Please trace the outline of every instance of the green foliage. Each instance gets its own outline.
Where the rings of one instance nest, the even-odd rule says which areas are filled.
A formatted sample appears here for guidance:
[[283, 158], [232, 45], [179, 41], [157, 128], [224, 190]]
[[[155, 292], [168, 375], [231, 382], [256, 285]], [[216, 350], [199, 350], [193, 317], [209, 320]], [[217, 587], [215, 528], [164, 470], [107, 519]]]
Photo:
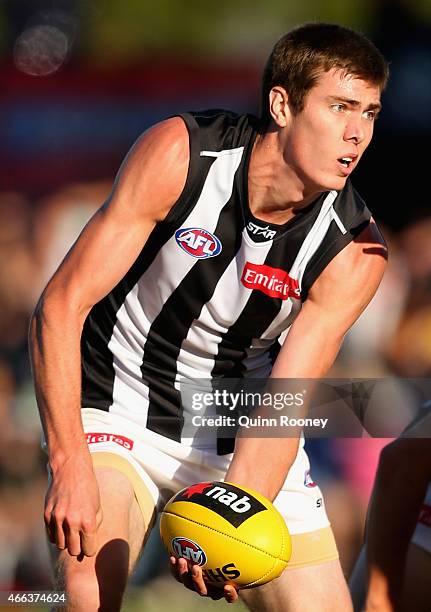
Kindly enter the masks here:
[[249, 0], [210, 0], [206, 2], [199, 0], [160, 0], [156, 3], [145, 0], [105, 0], [100, 3], [97, 19], [94, 15], [87, 32], [86, 49], [91, 56], [101, 61], [114, 58], [116, 62], [121, 62], [142, 54], [174, 53], [178, 56], [211, 56], [220, 57], [244, 55], [265, 55], [276, 38], [295, 25], [308, 20], [328, 20], [363, 28], [367, 27], [369, 3], [340, 0], [325, 1], [321, 0]]

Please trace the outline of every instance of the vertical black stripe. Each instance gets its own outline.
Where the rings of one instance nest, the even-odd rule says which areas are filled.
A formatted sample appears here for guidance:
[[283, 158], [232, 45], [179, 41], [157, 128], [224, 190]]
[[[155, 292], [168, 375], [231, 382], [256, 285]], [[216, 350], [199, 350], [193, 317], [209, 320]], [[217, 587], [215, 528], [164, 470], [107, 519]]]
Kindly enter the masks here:
[[163, 222], [156, 225], [136, 261], [123, 278], [110, 293], [92, 308], [84, 324], [81, 340], [81, 373], [82, 379], [81, 406], [108, 410], [113, 400], [113, 390], [115, 375], [112, 353], [108, 347], [117, 319], [117, 313], [123, 304], [128, 294], [151, 265], [159, 252], [196, 205], [209, 171], [215, 160], [210, 158], [200, 158], [197, 146], [191, 143], [191, 161], [186, 184], [180, 197]]
[[302, 281], [302, 300], [305, 301], [312, 285], [325, 268], [334, 257], [360, 234], [370, 222], [371, 214], [362, 199], [353, 187], [348, 180], [345, 187], [337, 196], [333, 204], [333, 208], [348, 232], [344, 235], [334, 220], [330, 224], [327, 232], [321, 244], [306, 266]]
[[[242, 362], [246, 356], [246, 349], [250, 347], [253, 338], [260, 338], [280, 311], [283, 301], [279, 298], [273, 298], [258, 290], [250, 290], [250, 297], [235, 323], [222, 335], [222, 340], [218, 346], [218, 351], [212, 373], [216, 377], [224, 376], [233, 377], [241, 377], [246, 367]], [[275, 268], [279, 268], [288, 271], [293, 263], [300, 245], [294, 240], [289, 241], [277, 241], [273, 243], [265, 259], [264, 264]]]
[[81, 339], [81, 360], [82, 380], [81, 407], [91, 407], [108, 410], [112, 402], [115, 373], [112, 353], [108, 347], [116, 322], [117, 314], [128, 294], [142, 275], [151, 265], [159, 251], [172, 235], [175, 228], [161, 223], [152, 232], [145, 246], [135, 262], [124, 277], [109, 294], [92, 308], [85, 322]]
[[[218, 352], [211, 375], [215, 377], [241, 378], [245, 371], [244, 359], [247, 355], [247, 350], [251, 345], [253, 338], [260, 338], [280, 311], [283, 301], [279, 298], [272, 298], [258, 290], [252, 290], [250, 297], [235, 323], [223, 335], [222, 340], [218, 347]], [[273, 243], [265, 259], [265, 265], [289, 270], [294, 260], [297, 251], [292, 244], [277, 241]], [[221, 455], [232, 453], [234, 449], [235, 441], [232, 437], [223, 437], [223, 428], [217, 431], [217, 454]], [[269, 350], [274, 357], [272, 346]], [[275, 342], [273, 346], [279, 343]]]
[[217, 257], [198, 261], [167, 300], [162, 310], [152, 324], [145, 346], [144, 358], [141, 368], [143, 378], [149, 388], [148, 428], [179, 442], [183, 421], [180, 396], [174, 385], [177, 369], [177, 361], [181, 346], [194, 320], [198, 318], [203, 306], [211, 299], [218, 282], [241, 245], [241, 234], [243, 227], [239, 208], [233, 203], [236, 198], [232, 197], [221, 211], [214, 233], [222, 242], [222, 251]]

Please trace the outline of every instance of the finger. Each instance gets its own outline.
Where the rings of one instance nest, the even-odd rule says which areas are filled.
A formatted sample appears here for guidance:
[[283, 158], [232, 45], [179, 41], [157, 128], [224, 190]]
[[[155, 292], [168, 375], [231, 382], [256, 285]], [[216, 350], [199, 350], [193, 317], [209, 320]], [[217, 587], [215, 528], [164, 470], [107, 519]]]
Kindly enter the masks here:
[[181, 580], [182, 580], [189, 576], [189, 571], [187, 563], [185, 559], [180, 557], [177, 561], [178, 573], [179, 576]]
[[54, 521], [52, 516], [50, 515], [45, 514], [44, 519], [46, 532], [48, 538], [51, 543], [56, 544], [56, 534], [55, 521]]
[[83, 555], [90, 557], [95, 555], [97, 551], [97, 535], [96, 531], [87, 532], [81, 531], [80, 534], [80, 548]]
[[189, 590], [195, 591], [194, 585], [189, 567], [186, 560], [183, 558], [179, 558], [177, 561], [179, 581]]
[[80, 534], [78, 530], [74, 528], [69, 528], [65, 530], [67, 531], [66, 543], [69, 554], [76, 557], [81, 553], [81, 541]]
[[206, 584], [207, 592], [208, 590], [207, 596], [214, 600], [214, 601], [222, 599], [225, 596], [222, 588], [211, 585]]
[[238, 598], [238, 593], [236, 589], [233, 586], [229, 585], [225, 585], [224, 590], [224, 596], [227, 602], [230, 603], [234, 603]]
[[53, 521], [55, 533], [54, 539], [54, 543], [56, 544], [58, 549], [62, 550], [66, 548], [66, 536], [63, 525], [63, 518], [54, 518]]
[[177, 558], [173, 556], [171, 556], [169, 560], [170, 560], [170, 570], [172, 574], [175, 579], [176, 580], [181, 583], [182, 582], [179, 576], [178, 569]]
[[193, 581], [194, 588], [200, 595], [204, 596], [208, 595], [208, 590], [203, 578], [201, 567], [197, 565], [193, 565], [191, 569], [192, 583]]
[[50, 526], [52, 519], [52, 507], [50, 506], [45, 506], [43, 517], [44, 519], [45, 527], [48, 529]]

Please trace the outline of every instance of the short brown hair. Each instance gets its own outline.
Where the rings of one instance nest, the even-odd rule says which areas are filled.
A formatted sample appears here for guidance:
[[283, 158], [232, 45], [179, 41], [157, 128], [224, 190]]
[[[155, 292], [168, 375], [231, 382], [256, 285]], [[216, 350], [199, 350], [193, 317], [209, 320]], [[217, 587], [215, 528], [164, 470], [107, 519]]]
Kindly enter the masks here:
[[286, 89], [293, 112], [298, 113], [303, 109], [306, 95], [316, 83], [320, 74], [335, 68], [367, 81], [383, 90], [386, 85], [389, 74], [388, 64], [380, 52], [371, 41], [361, 34], [340, 25], [324, 23], [307, 23], [285, 34], [274, 46], [264, 70], [262, 84], [261, 117], [266, 125], [271, 119], [269, 108], [269, 93], [274, 86], [279, 85]]

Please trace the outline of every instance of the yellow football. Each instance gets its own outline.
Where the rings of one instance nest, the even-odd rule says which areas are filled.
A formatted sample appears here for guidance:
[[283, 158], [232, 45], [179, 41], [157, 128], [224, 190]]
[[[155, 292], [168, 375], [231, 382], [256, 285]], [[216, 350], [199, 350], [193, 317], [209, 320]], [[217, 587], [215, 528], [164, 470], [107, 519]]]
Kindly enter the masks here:
[[291, 541], [284, 519], [269, 500], [251, 489], [225, 482], [204, 482], [185, 488], [175, 495], [166, 505], [161, 515], [160, 530], [162, 539], [169, 555], [183, 558], [202, 567], [205, 582], [219, 586], [232, 584], [239, 588], [248, 588], [266, 583], [279, 576], [285, 568], [291, 555]]

